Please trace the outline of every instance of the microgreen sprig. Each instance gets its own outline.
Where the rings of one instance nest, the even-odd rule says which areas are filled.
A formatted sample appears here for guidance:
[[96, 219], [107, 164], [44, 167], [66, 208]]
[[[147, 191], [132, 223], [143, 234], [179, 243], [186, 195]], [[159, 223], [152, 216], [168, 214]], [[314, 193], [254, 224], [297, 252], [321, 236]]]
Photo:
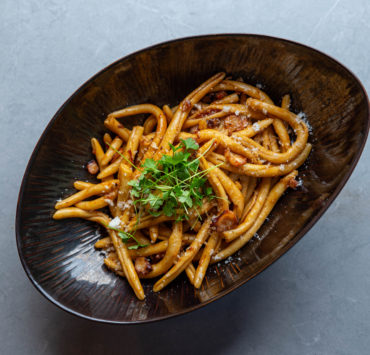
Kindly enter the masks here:
[[118, 232], [118, 235], [125, 244], [135, 240], [136, 244], [129, 246], [128, 245], [128, 249], [132, 250], [148, 246], [147, 244], [141, 244], [137, 238], [132, 233], [126, 232], [117, 228], [109, 226], [110, 225], [106, 224], [106, 228], [108, 228]]
[[123, 154], [109, 143], [106, 144], [114, 151], [118, 154], [128, 163], [136, 170], [138, 170], [138, 167], [134, 164]]

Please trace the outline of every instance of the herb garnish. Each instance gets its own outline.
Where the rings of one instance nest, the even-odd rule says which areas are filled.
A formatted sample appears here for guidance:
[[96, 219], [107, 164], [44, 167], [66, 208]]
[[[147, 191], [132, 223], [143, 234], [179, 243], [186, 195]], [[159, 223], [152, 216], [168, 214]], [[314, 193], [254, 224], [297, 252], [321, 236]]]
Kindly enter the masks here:
[[[185, 219], [189, 219], [188, 213], [190, 208], [201, 205], [204, 197], [211, 199], [215, 197], [211, 187], [205, 185], [207, 170], [199, 171], [199, 157], [194, 159], [192, 156], [195, 151], [199, 149], [199, 146], [192, 137], [185, 140], [182, 139], [178, 146], [170, 145], [172, 151], [172, 155], [163, 155], [160, 160], [146, 159], [141, 166], [142, 170], [140, 175], [137, 179], [127, 182], [132, 188], [130, 192], [133, 202], [135, 210], [139, 217], [136, 222], [138, 225], [143, 208], [150, 214], [156, 217], [163, 215], [170, 217], [176, 215], [176, 220], [180, 221]], [[137, 249], [148, 245], [141, 244], [134, 236], [135, 229], [130, 233], [108, 225], [106, 227], [116, 231], [125, 244], [134, 240], [136, 244], [129, 246], [128, 249]], [[139, 169], [120, 152], [112, 147], [125, 160], [136, 169]]]
[[145, 208], [147, 212], [156, 217], [163, 215], [170, 217], [176, 215], [176, 220], [181, 220], [188, 219], [189, 208], [196, 206], [200, 206], [204, 197], [212, 198], [212, 188], [205, 185], [207, 179], [205, 177], [207, 171], [199, 171], [199, 159], [191, 156], [200, 146], [191, 138], [181, 141], [177, 147], [170, 144], [172, 155], [164, 155], [157, 161], [150, 159], [146, 159], [142, 165], [143, 170], [140, 176], [136, 180], [131, 180], [128, 184], [132, 187], [131, 194], [134, 200], [135, 207]]
[[146, 244], [141, 244], [138, 240], [132, 233], [126, 232], [117, 228], [106, 225], [107, 228], [114, 230], [118, 232], [118, 235], [125, 244], [130, 243], [128, 242], [134, 241], [137, 243], [128, 247], [128, 249], [132, 250], [136, 249], [135, 250], [139, 248], [149, 246]]

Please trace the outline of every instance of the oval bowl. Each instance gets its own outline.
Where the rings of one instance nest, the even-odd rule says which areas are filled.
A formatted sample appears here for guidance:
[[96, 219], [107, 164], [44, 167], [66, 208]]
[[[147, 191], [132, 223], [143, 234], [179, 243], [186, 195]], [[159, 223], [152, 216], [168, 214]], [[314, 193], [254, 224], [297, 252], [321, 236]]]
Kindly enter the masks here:
[[[48, 299], [59, 307], [76, 315], [96, 321], [125, 324], [154, 321], [185, 313], [205, 305], [229, 293], [262, 271], [294, 245], [315, 223], [337, 196], [355, 167], [365, 143], [369, 126], [369, 102], [365, 91], [358, 79], [337, 61], [318, 51], [303, 45], [286, 40], [258, 35], [231, 34], [203, 36], [180, 39], [156, 45], [122, 58], [101, 71], [79, 88], [63, 105], [49, 123], [36, 146], [26, 169], [19, 195], [16, 222], [16, 236], [19, 255], [27, 275], [38, 290]], [[52, 216], [56, 200], [73, 192], [73, 180], [92, 179], [83, 167], [92, 157], [89, 141], [91, 137], [102, 138], [104, 131], [103, 120], [107, 114], [123, 106], [148, 102], [160, 105], [177, 103], [189, 92], [218, 71], [224, 71], [236, 78], [240, 76], [253, 85], [259, 83], [275, 102], [279, 102], [285, 93], [291, 94], [293, 112], [305, 112], [312, 130], [309, 140], [313, 143], [313, 149], [308, 160], [300, 170], [303, 188], [291, 190], [282, 197], [259, 232], [258, 238], [254, 238], [229, 262], [223, 262], [211, 267], [203, 287], [196, 293], [184, 276], [177, 279], [161, 292], [152, 293], [152, 281], [144, 281], [144, 288], [147, 295], [145, 301], [138, 301], [126, 281], [105, 269], [102, 255], [94, 249], [94, 243], [105, 231], [92, 222], [76, 219], [53, 221]]]

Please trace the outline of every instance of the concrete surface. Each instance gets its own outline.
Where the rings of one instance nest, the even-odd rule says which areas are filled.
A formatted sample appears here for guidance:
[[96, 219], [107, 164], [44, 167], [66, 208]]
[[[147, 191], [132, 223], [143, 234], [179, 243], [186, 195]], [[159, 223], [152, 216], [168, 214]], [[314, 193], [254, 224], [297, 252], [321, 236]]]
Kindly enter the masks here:
[[17, 255], [14, 232], [14, 220], [18, 190], [24, 170], [34, 145], [51, 117], [76, 88], [104, 66], [131, 52], [162, 41], [190, 35], [229, 32], [259, 33], [282, 37], [308, 44], [333, 56], [356, 73], [370, 92], [370, 4], [369, 0], [287, 1], [159, 1], [139, 0], [132, 1], [34, 0], [1, 0], [0, 5], [0, 120], [1, 124], [0, 135], [0, 210], [1, 242], [0, 257], [0, 354], [7, 354], [209, 354], [370, 354], [370, 206], [369, 175], [370, 153], [368, 144], [352, 177], [334, 204], [314, 228], [287, 254], [261, 275], [230, 295], [200, 310], [178, 318], [149, 325], [128, 327], [100, 325], [76, 318], [58, 309], [43, 298], [26, 278]]

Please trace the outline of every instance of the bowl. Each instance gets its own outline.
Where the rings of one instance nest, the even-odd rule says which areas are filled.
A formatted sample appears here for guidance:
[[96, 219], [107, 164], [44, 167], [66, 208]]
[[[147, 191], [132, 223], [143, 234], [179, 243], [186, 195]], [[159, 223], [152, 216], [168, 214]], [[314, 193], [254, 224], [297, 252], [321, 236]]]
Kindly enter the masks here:
[[[122, 324], [147, 322], [167, 318], [197, 309], [231, 292], [259, 273], [290, 249], [317, 221], [337, 196], [354, 169], [365, 143], [369, 127], [369, 102], [365, 91], [358, 79], [347, 69], [335, 60], [316, 50], [287, 40], [257, 35], [228, 34], [184, 38], [156, 45], [127, 56], [106, 67], [80, 87], [63, 105], [51, 120], [35, 147], [25, 172], [19, 195], [16, 222], [16, 237], [20, 259], [30, 280], [45, 297], [61, 308], [76, 315], [97, 321]], [[310, 141], [314, 146], [308, 160], [300, 170], [303, 188], [291, 190], [282, 197], [260, 230], [258, 238], [253, 238], [232, 260], [213, 265], [208, 272], [207, 282], [196, 292], [184, 277], [180, 277], [158, 294], [151, 291], [153, 281], [144, 281], [145, 301], [138, 301], [125, 280], [114, 275], [103, 266], [103, 257], [94, 248], [94, 242], [106, 232], [94, 223], [77, 219], [58, 221], [52, 220], [56, 200], [73, 192], [73, 180], [91, 178], [83, 167], [92, 157], [89, 141], [92, 136], [101, 138], [105, 130], [102, 122], [108, 113], [128, 105], [150, 102], [158, 105], [178, 103], [188, 93], [209, 77], [219, 71], [224, 71], [236, 78], [240, 76], [253, 85], [260, 84], [276, 103], [287, 93], [291, 95], [293, 112], [305, 112], [311, 128]], [[138, 118], [128, 118], [124, 123], [131, 124]]]

